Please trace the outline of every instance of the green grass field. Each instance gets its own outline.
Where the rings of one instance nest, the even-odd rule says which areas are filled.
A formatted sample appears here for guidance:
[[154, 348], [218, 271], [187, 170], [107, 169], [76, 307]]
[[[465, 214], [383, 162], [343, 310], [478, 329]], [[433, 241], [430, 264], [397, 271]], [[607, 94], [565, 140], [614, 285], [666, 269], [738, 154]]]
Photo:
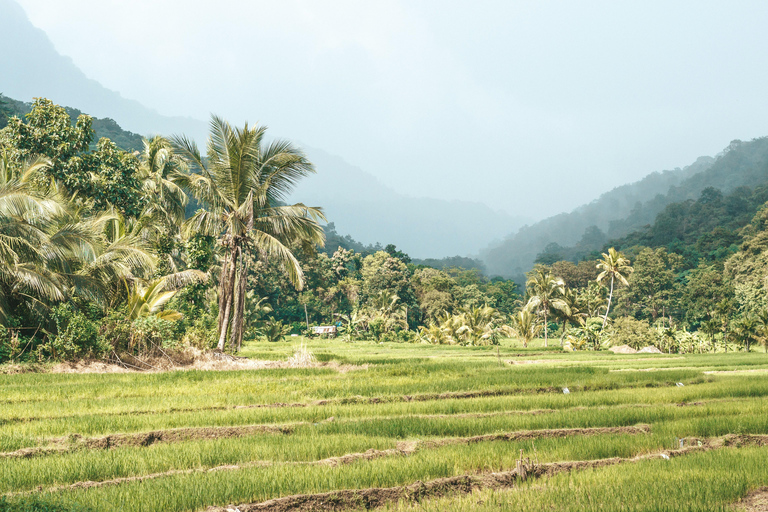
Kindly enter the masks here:
[[[709, 355], [615, 355], [609, 352], [562, 353], [557, 346], [544, 349], [539, 342], [526, 350], [508, 339], [501, 347], [462, 347], [313, 340], [307, 344], [320, 361], [339, 363], [319, 368], [104, 374], [25, 373], [0, 377], [0, 510], [58, 510], [191, 511], [236, 505], [241, 511], [269, 499], [349, 489], [359, 492], [316, 499], [318, 510], [362, 510], [375, 504], [385, 510], [708, 510], [733, 510], [734, 503], [768, 483], [768, 431], [768, 355], [759, 352]], [[257, 359], [286, 360], [304, 339], [282, 343], [250, 343], [242, 354]], [[436, 491], [380, 490], [429, 482], [448, 478]], [[277, 502], [264, 510], [288, 510], [286, 502]], [[513, 473], [522, 458], [527, 478]], [[465, 475], [475, 483], [469, 486], [454, 484]]]

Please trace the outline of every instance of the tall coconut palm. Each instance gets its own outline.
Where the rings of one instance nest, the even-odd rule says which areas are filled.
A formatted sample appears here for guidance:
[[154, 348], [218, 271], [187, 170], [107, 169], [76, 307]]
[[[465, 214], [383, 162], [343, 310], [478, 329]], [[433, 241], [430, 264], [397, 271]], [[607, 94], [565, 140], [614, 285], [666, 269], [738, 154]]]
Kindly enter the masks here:
[[548, 316], [554, 310], [569, 312], [569, 308], [563, 297], [565, 290], [565, 284], [562, 278], [554, 277], [549, 271], [540, 267], [535, 269], [527, 281], [526, 285], [530, 298], [526, 307], [532, 311], [536, 311], [543, 316], [544, 320], [545, 348], [548, 346]]
[[560, 341], [561, 347], [564, 343], [564, 339], [566, 330], [569, 324], [574, 326], [581, 325], [586, 319], [588, 315], [584, 310], [585, 308], [582, 302], [581, 296], [574, 290], [566, 286], [562, 298], [567, 307], [555, 311], [556, 316], [560, 318], [563, 323]]
[[597, 265], [597, 269], [602, 270], [596, 280], [600, 283], [610, 277], [610, 288], [607, 307], [603, 321], [602, 328], [604, 329], [606, 324], [612, 301], [615, 279], [626, 286], [629, 284], [627, 278], [633, 270], [628, 259], [621, 253], [612, 247], [607, 253], [602, 253], [602, 259]]
[[184, 137], [174, 137], [172, 141], [191, 169], [184, 187], [192, 192], [203, 207], [185, 224], [188, 231], [219, 236], [224, 252], [219, 287], [218, 349], [223, 351], [228, 333], [232, 347], [238, 347], [242, 341], [246, 292], [247, 256], [251, 250], [280, 261], [297, 290], [303, 288], [303, 274], [299, 263], [289, 248], [291, 243], [324, 244], [324, 233], [317, 220], [326, 220], [320, 209], [299, 204], [282, 205], [287, 195], [300, 179], [314, 172], [314, 168], [301, 151], [287, 141], [264, 142], [266, 127], [261, 126], [234, 128], [221, 118], [213, 116], [210, 125], [210, 133], [205, 160], [194, 142]]

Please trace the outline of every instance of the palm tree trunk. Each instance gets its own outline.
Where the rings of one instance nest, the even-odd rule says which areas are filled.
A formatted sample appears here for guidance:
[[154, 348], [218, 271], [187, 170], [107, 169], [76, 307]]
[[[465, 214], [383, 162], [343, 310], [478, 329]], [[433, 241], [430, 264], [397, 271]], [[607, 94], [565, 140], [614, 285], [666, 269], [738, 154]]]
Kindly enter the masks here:
[[228, 251], [225, 256], [223, 264], [222, 264], [219, 288], [219, 308], [217, 333], [220, 333], [222, 329], [223, 315], [228, 298], [226, 291], [228, 284], [230, 268], [231, 251]]
[[236, 253], [237, 247], [232, 252], [229, 263], [229, 268], [222, 282], [220, 293], [224, 298], [224, 306], [219, 312], [219, 338], [217, 346], [218, 350], [223, 350], [225, 345], [226, 337], [229, 326], [233, 303], [235, 273], [237, 260]]
[[244, 260], [244, 255], [241, 254], [241, 262], [239, 276], [234, 298], [235, 308], [235, 312], [232, 320], [231, 343], [232, 347], [239, 351], [241, 347], [244, 328], [244, 309], [246, 294], [247, 272], [247, 261]]
[[548, 310], [544, 309], [544, 325], [545, 339], [545, 343], [544, 348], [548, 347], [548, 326], [547, 315], [547, 311]]
[[614, 283], [614, 276], [612, 275], [611, 279], [611, 283], [608, 303], [606, 311], [601, 329], [601, 331], [604, 329], [607, 322], [607, 317], [609, 313], [611, 305]]

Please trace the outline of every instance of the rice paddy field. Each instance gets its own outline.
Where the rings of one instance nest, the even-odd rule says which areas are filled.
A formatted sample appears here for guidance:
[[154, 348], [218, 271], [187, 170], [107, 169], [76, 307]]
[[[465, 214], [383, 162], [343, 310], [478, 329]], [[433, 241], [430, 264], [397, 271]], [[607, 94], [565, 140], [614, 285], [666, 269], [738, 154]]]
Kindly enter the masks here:
[[[554, 510], [701, 511], [768, 510], [768, 355], [761, 352], [693, 355], [613, 354], [609, 352], [565, 353], [536, 346], [524, 350], [509, 339], [499, 347], [463, 347], [314, 340], [307, 345], [321, 363], [313, 367], [230, 371], [178, 371], [158, 373], [29, 373], [0, 376], [0, 510], [114, 511], [217, 511], [358, 510], [417, 511]], [[287, 360], [296, 351], [299, 340], [283, 343], [250, 343], [240, 355], [261, 360]]]

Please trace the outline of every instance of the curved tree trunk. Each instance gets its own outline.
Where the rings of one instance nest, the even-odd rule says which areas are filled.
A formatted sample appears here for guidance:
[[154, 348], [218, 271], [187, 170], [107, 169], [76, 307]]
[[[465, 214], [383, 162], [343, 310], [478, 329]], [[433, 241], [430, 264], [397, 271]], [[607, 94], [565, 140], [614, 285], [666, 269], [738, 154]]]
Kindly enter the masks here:
[[606, 311], [601, 329], [601, 331], [604, 329], [607, 322], [607, 318], [610, 310], [614, 285], [614, 277], [612, 274], [611, 279], [610, 291], [609, 296], [608, 303]]

